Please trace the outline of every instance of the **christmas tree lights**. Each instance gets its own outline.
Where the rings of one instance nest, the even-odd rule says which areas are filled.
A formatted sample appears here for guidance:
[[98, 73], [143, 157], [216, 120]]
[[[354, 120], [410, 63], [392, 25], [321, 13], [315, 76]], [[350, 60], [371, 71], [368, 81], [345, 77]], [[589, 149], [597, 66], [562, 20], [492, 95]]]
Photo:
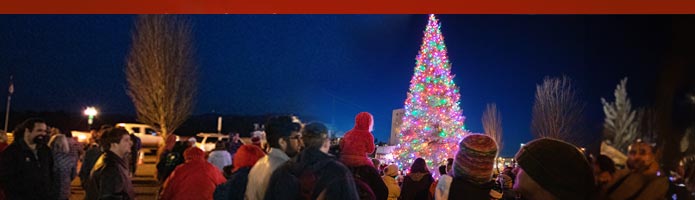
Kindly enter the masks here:
[[416, 158], [421, 157], [427, 161], [429, 167], [436, 167], [435, 164], [440, 164], [448, 158], [453, 158], [458, 148], [458, 144], [464, 135], [468, 133], [464, 125], [465, 118], [462, 114], [459, 103], [460, 96], [458, 88], [453, 81], [454, 77], [451, 73], [451, 65], [448, 58], [445, 44], [440, 29], [440, 24], [433, 14], [429, 16], [429, 21], [425, 31], [420, 51], [416, 58], [416, 63], [406, 100], [404, 104], [405, 112], [399, 136], [399, 143], [394, 152], [397, 164], [403, 167], [409, 166]]

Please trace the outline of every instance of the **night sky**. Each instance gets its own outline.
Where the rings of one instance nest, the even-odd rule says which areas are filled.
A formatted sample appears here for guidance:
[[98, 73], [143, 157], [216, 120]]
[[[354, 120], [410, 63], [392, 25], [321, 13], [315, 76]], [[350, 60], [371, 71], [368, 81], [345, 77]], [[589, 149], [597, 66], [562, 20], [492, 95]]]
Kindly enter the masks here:
[[[374, 134], [379, 141], [388, 141], [392, 110], [403, 107], [428, 15], [196, 15], [190, 16], [194, 29], [194, 37], [200, 73], [199, 92], [195, 114], [211, 113], [257, 115], [268, 113], [293, 113], [333, 124], [337, 132], [345, 132], [353, 126], [354, 115], [361, 111], [370, 111], [376, 119]], [[613, 90], [621, 78], [629, 76], [628, 91], [635, 107], [650, 103], [660, 69], [672, 44], [671, 16], [624, 16], [618, 15], [598, 16], [546, 15], [438, 15], [455, 76], [454, 80], [461, 90], [461, 106], [466, 119], [466, 127], [474, 132], [482, 132], [481, 117], [486, 103], [497, 103], [503, 121], [505, 148], [502, 155], [511, 156], [518, 148], [518, 144], [533, 139], [529, 131], [535, 86], [546, 76], [566, 75], [573, 79], [586, 106], [586, 126], [594, 138], [600, 134], [603, 118], [600, 97], [612, 98]], [[87, 106], [96, 106], [103, 113], [134, 114], [134, 107], [125, 92], [124, 66], [135, 15], [2, 15], [0, 21], [0, 88], [7, 88], [9, 75], [14, 74], [15, 86], [12, 107], [14, 111], [81, 111]], [[7, 90], [2, 89], [0, 94], [3, 100]]]

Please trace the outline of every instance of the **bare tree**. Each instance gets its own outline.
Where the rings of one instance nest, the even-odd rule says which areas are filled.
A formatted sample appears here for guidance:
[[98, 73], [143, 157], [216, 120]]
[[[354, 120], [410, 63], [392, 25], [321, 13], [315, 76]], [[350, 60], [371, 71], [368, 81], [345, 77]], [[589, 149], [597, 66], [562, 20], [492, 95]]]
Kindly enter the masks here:
[[546, 137], [564, 140], [570, 142], [575, 141], [580, 133], [581, 127], [580, 128], [584, 105], [578, 101], [576, 90], [572, 87], [571, 80], [564, 76], [561, 78], [544, 78], [543, 84], [536, 86], [535, 102], [533, 106], [532, 115], [531, 132], [537, 137]]
[[631, 109], [631, 102], [627, 96], [626, 85], [628, 79], [624, 78], [616, 87], [614, 92], [615, 102], [607, 102], [605, 98], [600, 98], [603, 105], [603, 110], [605, 115], [604, 124], [605, 133], [604, 137], [610, 141], [610, 144], [622, 152], [627, 152], [627, 146], [633, 142], [637, 138], [638, 132], [637, 133], [638, 124], [636, 118], [636, 112]]
[[192, 29], [188, 20], [172, 15], [140, 15], [132, 35], [132, 46], [127, 57], [127, 65], [125, 71], [128, 84], [127, 91], [135, 106], [138, 120], [143, 123], [159, 127], [163, 138], [172, 133], [188, 118], [192, 111], [196, 94], [197, 76], [197, 67], [194, 60], [194, 51], [191, 36]]
[[498, 148], [498, 152], [501, 151], [502, 145], [502, 136], [503, 130], [501, 125], [502, 121], [501, 116], [496, 107], [496, 103], [486, 104], [486, 109], [482, 116], [482, 122], [485, 134], [496, 140]]

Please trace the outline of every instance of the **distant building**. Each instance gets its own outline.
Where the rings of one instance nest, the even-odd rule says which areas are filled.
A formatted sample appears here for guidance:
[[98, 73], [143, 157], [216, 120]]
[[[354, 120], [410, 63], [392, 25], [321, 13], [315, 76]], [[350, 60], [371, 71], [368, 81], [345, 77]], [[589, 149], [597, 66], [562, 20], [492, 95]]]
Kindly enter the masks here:
[[391, 145], [396, 145], [400, 142], [398, 142], [398, 137], [400, 133], [403, 118], [405, 113], [405, 109], [401, 108], [402, 109], [397, 109], [393, 110], [392, 115], [392, 120], [391, 133], [390, 135], [388, 144]]

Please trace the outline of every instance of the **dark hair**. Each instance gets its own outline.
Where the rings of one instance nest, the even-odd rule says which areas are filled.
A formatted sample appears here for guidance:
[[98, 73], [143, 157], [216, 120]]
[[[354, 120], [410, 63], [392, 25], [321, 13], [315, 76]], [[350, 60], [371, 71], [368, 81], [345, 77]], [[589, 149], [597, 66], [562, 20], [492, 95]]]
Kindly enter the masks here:
[[301, 129], [301, 124], [293, 122], [293, 116], [277, 116], [269, 119], [265, 125], [265, 129], [267, 140], [269, 146], [275, 148], [279, 148], [279, 139], [284, 137], [288, 137], [294, 132], [299, 132]]
[[34, 127], [35, 127], [36, 123], [41, 123], [46, 124], [46, 123], [43, 119], [37, 118], [30, 118], [28, 119], [27, 119], [21, 123], [13, 130], [13, 134], [14, 138], [23, 138], [26, 129], [29, 129], [29, 131], [33, 131]]
[[410, 173], [418, 172], [429, 173], [429, 170], [427, 169], [427, 165], [425, 160], [422, 158], [417, 158], [413, 163], [411, 167], [410, 168]]
[[113, 126], [105, 124], [105, 125], [100, 126], [99, 131], [103, 131], [108, 130], [113, 128]]
[[438, 169], [441, 176], [442, 175], [447, 174], [446, 171], [446, 165], [440, 165]]
[[102, 134], [101, 134], [99, 142], [102, 147], [105, 151], [110, 149], [110, 145], [113, 143], [119, 143], [123, 136], [124, 135], [129, 135], [128, 131], [123, 128], [113, 128], [111, 129], [106, 131]]
[[306, 148], [313, 148], [317, 149], [322, 147], [324, 143], [328, 138], [328, 130], [326, 126], [324, 124], [316, 122], [312, 122], [305, 126], [302, 132], [302, 139], [304, 144]]
[[614, 174], [616, 170], [614, 161], [612, 159], [605, 155], [602, 154], [597, 157], [596, 162], [598, 165], [600, 170], [603, 171], [607, 171], [611, 174]]
[[225, 142], [221, 140], [219, 142], [218, 140], [215, 144], [215, 150], [225, 150], [226, 148], [226, 142]]
[[73, 136], [70, 130], [66, 129], [60, 129], [60, 132], [65, 135], [68, 139], [72, 139], [73, 137]]

